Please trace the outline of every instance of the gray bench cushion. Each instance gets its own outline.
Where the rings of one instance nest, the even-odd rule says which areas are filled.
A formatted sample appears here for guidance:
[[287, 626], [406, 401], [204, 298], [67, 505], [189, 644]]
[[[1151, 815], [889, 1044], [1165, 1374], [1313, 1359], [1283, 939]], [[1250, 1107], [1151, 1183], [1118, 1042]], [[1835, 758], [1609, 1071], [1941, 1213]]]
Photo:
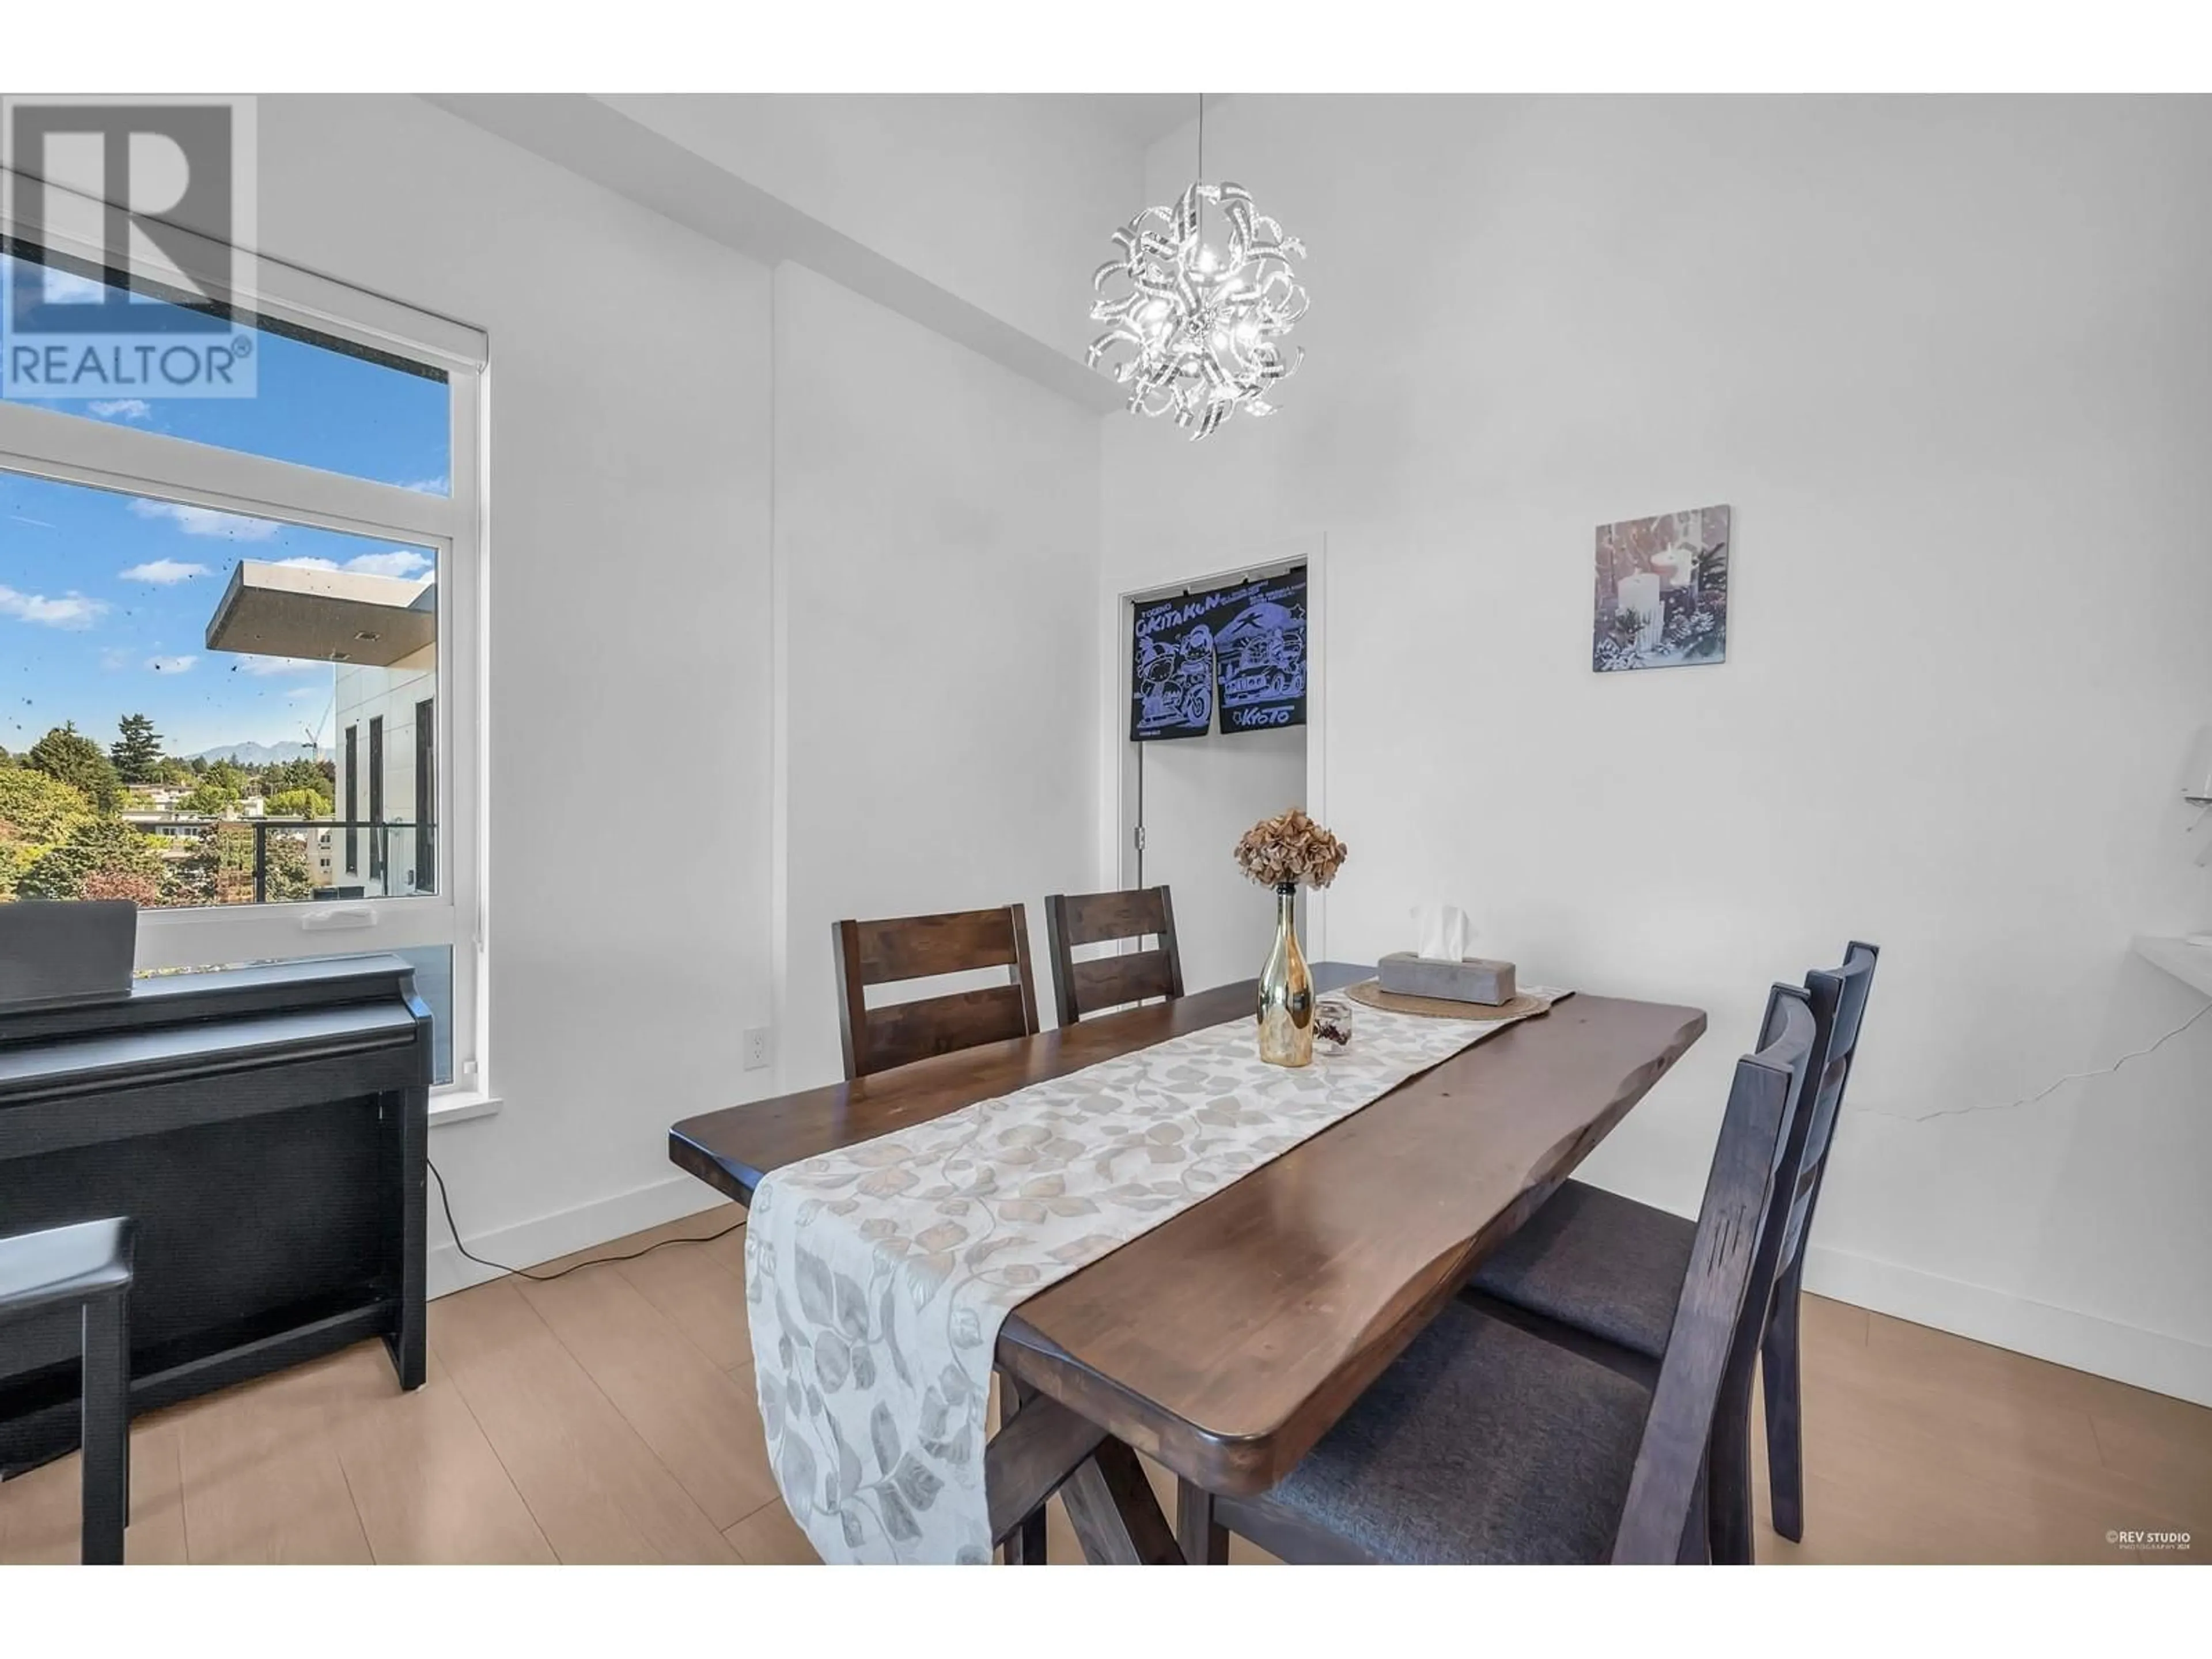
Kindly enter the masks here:
[[1497, 1300], [1606, 1340], [1656, 1362], [1663, 1357], [1695, 1239], [1694, 1222], [1596, 1188], [1569, 1181], [1485, 1262], [1469, 1287]]
[[118, 1218], [89, 1222], [0, 1240], [0, 1323], [57, 1306], [74, 1304], [126, 1291], [132, 1280], [131, 1223]]
[[1613, 1371], [1456, 1302], [1448, 1307], [1265, 1501], [1327, 1529], [1377, 1560], [1422, 1564], [1602, 1562], [1609, 1559], [1650, 1400], [1643, 1389]]

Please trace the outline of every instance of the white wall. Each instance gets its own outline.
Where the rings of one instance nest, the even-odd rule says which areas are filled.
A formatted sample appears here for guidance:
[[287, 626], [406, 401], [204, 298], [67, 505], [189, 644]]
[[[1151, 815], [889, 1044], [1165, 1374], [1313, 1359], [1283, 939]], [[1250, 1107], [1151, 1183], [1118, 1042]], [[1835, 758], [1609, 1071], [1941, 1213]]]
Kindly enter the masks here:
[[1094, 752], [1085, 732], [1097, 650], [1098, 422], [1019, 377], [799, 266], [782, 265], [775, 277], [775, 512], [787, 817], [782, 1083], [795, 1089], [841, 1076], [830, 928], [836, 919], [1026, 903], [1042, 1018], [1051, 1019], [1041, 896], [1088, 888], [1098, 808]]
[[[666, 1127], [678, 1118], [838, 1074], [827, 928], [833, 917], [1028, 901], [1041, 953], [1044, 891], [1086, 884], [1097, 839], [1097, 788], [1085, 725], [1097, 653], [1098, 422], [1068, 402], [796, 266], [769, 270], [434, 106], [404, 98], [265, 98], [261, 107], [262, 251], [485, 330], [490, 342], [489, 1073], [500, 1112], [435, 1129], [431, 1147], [471, 1249], [504, 1261], [540, 1261], [717, 1201], [665, 1162]], [[742, 1071], [740, 1031], [776, 1023], [777, 1065]], [[441, 1246], [434, 1222], [433, 1291], [483, 1276]]]
[[[1815, 1287], [2080, 1365], [2212, 1401], [2211, 1021], [2120, 1072], [2017, 1109], [2006, 1103], [2152, 1042], [2202, 1003], [2126, 953], [2129, 936], [2204, 925], [2212, 892], [2187, 855], [2177, 789], [2188, 738], [2212, 708], [2206, 422], [2212, 366], [2212, 110], [2200, 101], [1235, 99], [1209, 113], [1208, 154], [1311, 246], [1309, 360], [1268, 422], [1237, 422], [1202, 445], [1127, 419], [1105, 426], [1103, 591], [1120, 592], [1218, 548], [1325, 531], [1325, 800], [1355, 855], [1328, 897], [1328, 951], [1362, 957], [1406, 944], [1407, 907], [1437, 898], [1472, 907], [1486, 945], [1546, 981], [1706, 1007], [1711, 1033], [1589, 1163], [1593, 1179], [1682, 1211], [1695, 1207], [1732, 1058], [1752, 1039], [1763, 988], [1870, 938], [1886, 952], [1810, 1265]], [[1723, 501], [1737, 512], [1727, 665], [1600, 678], [1588, 668], [1593, 526], [1609, 520]], [[1188, 149], [1185, 133], [1154, 149], [1150, 196], [1173, 191]], [[1990, 1106], [1926, 1124], [1896, 1117]]]
[[[1256, 975], [1272, 944], [1275, 901], [1272, 892], [1243, 878], [1231, 856], [1239, 836], [1259, 820], [1306, 804], [1306, 732], [1302, 727], [1229, 732], [1141, 744], [1144, 773], [1144, 885], [1170, 885], [1186, 988], [1194, 990]], [[1124, 798], [1124, 811], [1134, 824], [1133, 795]]]
[[1109, 234], [1141, 208], [1142, 152], [1080, 100], [1036, 95], [610, 95], [604, 100], [628, 116], [1066, 354], [1079, 356], [1098, 326], [1088, 321], [1090, 274], [1115, 252]]
[[[486, 330], [491, 343], [489, 767], [489, 1081], [505, 1102], [498, 1115], [434, 1131], [431, 1149], [473, 1248], [496, 1259], [527, 1262], [699, 1207], [713, 1195], [666, 1164], [665, 1132], [672, 1120], [765, 1091], [769, 1073], [739, 1071], [738, 1031], [770, 1008], [769, 276], [766, 270], [414, 99], [264, 98], [258, 151], [264, 251]], [[433, 1248], [433, 1289], [453, 1284], [461, 1264]]]

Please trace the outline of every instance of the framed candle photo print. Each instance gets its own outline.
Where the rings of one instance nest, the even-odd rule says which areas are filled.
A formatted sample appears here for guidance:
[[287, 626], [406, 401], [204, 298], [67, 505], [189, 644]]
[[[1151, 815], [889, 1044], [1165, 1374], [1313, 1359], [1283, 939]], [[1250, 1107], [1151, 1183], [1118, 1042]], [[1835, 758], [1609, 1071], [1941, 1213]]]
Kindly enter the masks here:
[[1732, 508], [1723, 504], [1602, 526], [1596, 530], [1592, 668], [1600, 672], [1723, 662], [1726, 655]]

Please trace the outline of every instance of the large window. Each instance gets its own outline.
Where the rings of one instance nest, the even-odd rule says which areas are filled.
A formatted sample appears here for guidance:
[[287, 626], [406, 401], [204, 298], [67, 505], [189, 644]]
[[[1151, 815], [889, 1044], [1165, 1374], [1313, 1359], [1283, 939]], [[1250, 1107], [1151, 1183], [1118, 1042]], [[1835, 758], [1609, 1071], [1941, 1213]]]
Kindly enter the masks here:
[[[45, 404], [0, 400], [0, 901], [127, 896], [141, 905], [137, 964], [145, 970], [389, 950], [408, 955], [437, 1020], [441, 1083], [481, 1089], [478, 752], [479, 434], [484, 343], [474, 331], [263, 260], [255, 294], [233, 295], [262, 343], [256, 396], [227, 399], [114, 398]], [[86, 284], [99, 275], [0, 230], [11, 280]]]

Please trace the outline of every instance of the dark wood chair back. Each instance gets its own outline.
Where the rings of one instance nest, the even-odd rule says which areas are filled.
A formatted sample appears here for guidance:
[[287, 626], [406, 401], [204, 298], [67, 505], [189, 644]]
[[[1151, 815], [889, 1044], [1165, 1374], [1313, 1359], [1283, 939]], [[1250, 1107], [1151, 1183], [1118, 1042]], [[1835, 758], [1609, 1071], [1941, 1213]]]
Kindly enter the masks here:
[[[1039, 1030], [1024, 907], [1018, 903], [1002, 908], [868, 921], [848, 920], [833, 924], [833, 941], [839, 977], [841, 1029], [845, 1075], [850, 1080], [940, 1054], [1036, 1033]], [[998, 967], [1010, 969], [1009, 983], [869, 1008], [864, 993], [872, 986]]]
[[1815, 1030], [1808, 994], [1801, 987], [1777, 985], [1771, 991], [1759, 1049], [1739, 1060], [1698, 1222], [1691, 1261], [1637, 1457], [1613, 1555], [1615, 1562], [1656, 1564], [1704, 1556], [1706, 1460], [1717, 1414], [1752, 1374], [1764, 1328], [1782, 1231], [1770, 1222], [1790, 1182], [1778, 1176], [1792, 1142], [1791, 1129], [1804, 1096]]
[[[1179, 998], [1184, 991], [1170, 888], [1162, 887], [1087, 895], [1051, 895], [1045, 901], [1059, 1023], [1073, 1025], [1086, 1013], [1158, 998]], [[1077, 947], [1147, 936], [1158, 941], [1151, 949], [1078, 962], [1073, 957]]]
[[1801, 1115], [1802, 1146], [1794, 1165], [1796, 1174], [1778, 1266], [1778, 1274], [1789, 1273], [1802, 1246], [1826, 1166], [1878, 958], [1878, 947], [1853, 940], [1843, 964], [1834, 970], [1814, 970], [1807, 980], [1816, 1028], [1808, 1103]]

